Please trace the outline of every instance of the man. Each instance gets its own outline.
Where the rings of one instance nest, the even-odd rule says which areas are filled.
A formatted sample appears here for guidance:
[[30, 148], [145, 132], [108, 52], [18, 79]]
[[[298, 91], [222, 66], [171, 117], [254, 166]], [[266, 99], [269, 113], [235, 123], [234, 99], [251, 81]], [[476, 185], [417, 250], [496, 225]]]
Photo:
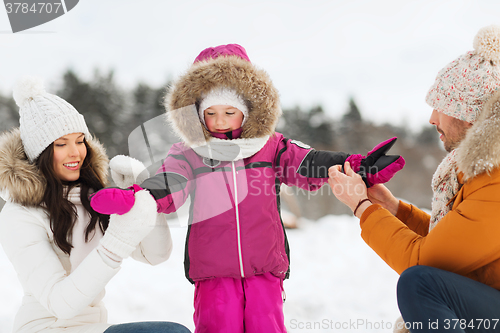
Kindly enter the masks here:
[[431, 216], [412, 205], [397, 200], [384, 185], [377, 185], [367, 189], [359, 176], [352, 171], [349, 165], [345, 165], [345, 175], [337, 165], [330, 169], [330, 184], [336, 197], [349, 206], [360, 220], [362, 238], [378, 255], [400, 274], [397, 291], [398, 304], [406, 326], [412, 332], [485, 332], [500, 331], [500, 119], [500, 26], [490, 26], [480, 30], [474, 39], [474, 50], [462, 55], [447, 66], [439, 73], [425, 100], [434, 108], [429, 122], [435, 126], [448, 153], [435, 172], [432, 182], [433, 194]]

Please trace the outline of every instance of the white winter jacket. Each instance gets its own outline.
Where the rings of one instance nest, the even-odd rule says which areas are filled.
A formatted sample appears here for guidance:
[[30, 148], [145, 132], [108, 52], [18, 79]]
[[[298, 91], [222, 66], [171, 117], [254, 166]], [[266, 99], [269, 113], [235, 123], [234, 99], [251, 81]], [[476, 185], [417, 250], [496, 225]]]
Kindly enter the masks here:
[[[17, 273], [24, 292], [23, 300], [14, 322], [14, 332], [19, 333], [49, 332], [54, 333], [102, 333], [111, 325], [107, 323], [107, 312], [102, 302], [105, 292], [104, 288], [108, 282], [119, 270], [108, 265], [94, 247], [97, 243], [93, 241], [90, 249], [73, 248], [71, 253], [89, 252], [86, 257], [78, 259], [78, 266], [71, 268], [71, 257], [60, 250], [54, 242], [48, 217], [45, 211], [39, 206], [40, 190], [45, 187], [40, 181], [42, 176], [25, 159], [18, 130], [0, 136], [0, 190], [9, 197], [4, 198], [7, 202], [0, 213], [0, 242]], [[153, 230], [141, 243], [132, 255], [134, 259], [153, 265], [163, 262], [169, 257], [172, 247], [169, 229], [162, 215], [158, 215], [157, 223]], [[103, 149], [97, 141], [89, 142], [95, 153], [94, 164], [98, 165], [98, 175], [107, 178], [107, 159]], [[97, 231], [94, 237], [102, 238], [102, 233]], [[77, 206], [82, 204], [73, 198], [72, 202]], [[89, 246], [87, 243], [79, 246]]]

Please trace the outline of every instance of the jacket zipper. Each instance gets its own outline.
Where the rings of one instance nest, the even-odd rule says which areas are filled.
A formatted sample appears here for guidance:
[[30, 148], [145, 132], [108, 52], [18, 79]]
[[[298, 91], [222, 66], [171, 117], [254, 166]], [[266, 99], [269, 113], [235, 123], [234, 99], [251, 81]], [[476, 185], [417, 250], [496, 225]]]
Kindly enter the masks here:
[[241, 239], [240, 225], [238, 203], [237, 183], [236, 174], [236, 170], [235, 165], [233, 160], [232, 162], [232, 170], [234, 186], [234, 190], [235, 210], [236, 217], [237, 235], [238, 252], [239, 260], [241, 277], [244, 278], [245, 276], [244, 272], [242, 256]]

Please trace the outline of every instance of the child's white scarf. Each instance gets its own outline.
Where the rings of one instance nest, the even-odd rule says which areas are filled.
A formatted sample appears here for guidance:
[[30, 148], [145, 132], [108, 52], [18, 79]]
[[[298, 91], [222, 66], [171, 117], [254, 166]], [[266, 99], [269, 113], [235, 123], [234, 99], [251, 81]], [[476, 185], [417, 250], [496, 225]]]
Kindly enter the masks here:
[[270, 135], [259, 138], [253, 138], [225, 140], [213, 137], [203, 145], [195, 145], [190, 147], [198, 154], [203, 157], [221, 161], [235, 161], [250, 157], [254, 155], [264, 147], [270, 136]]

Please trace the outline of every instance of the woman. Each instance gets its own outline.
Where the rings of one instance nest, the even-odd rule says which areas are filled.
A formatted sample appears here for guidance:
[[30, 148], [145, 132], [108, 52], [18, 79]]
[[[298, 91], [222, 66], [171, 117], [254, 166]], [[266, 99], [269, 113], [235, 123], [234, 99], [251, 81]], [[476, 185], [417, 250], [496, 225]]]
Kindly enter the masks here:
[[20, 128], [0, 136], [0, 188], [6, 203], [0, 215], [0, 242], [17, 273], [24, 291], [24, 299], [14, 322], [14, 332], [93, 332], [97, 333], [140, 332], [190, 332], [180, 324], [164, 322], [132, 323], [113, 326], [107, 323], [107, 313], [102, 301], [105, 286], [119, 270], [122, 260], [130, 255], [135, 259], [151, 264], [157, 264], [167, 260], [171, 250], [171, 240], [169, 230], [163, 226], [156, 227], [155, 202], [147, 192], [137, 192], [137, 203], [128, 214], [107, 216], [96, 213], [90, 206], [88, 195], [106, 185], [108, 161], [104, 150], [98, 141], [91, 138], [83, 117], [69, 103], [54, 95], [46, 93], [40, 80], [27, 77], [14, 88], [14, 97], [20, 108]]

